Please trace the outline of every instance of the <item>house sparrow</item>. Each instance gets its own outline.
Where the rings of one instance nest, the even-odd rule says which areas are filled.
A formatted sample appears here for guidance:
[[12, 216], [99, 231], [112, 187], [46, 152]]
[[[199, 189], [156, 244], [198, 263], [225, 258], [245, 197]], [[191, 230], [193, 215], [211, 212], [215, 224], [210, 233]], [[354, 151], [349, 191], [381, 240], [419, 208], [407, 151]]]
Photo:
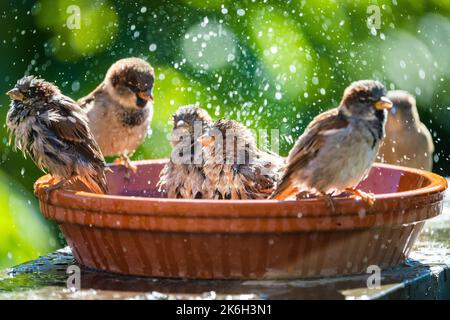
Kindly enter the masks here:
[[202, 186], [204, 181], [203, 162], [201, 151], [201, 146], [197, 140], [212, 122], [211, 118], [207, 111], [193, 105], [189, 105], [180, 108], [173, 116], [173, 128], [171, 140], [173, 148], [171, 158], [160, 173], [160, 178], [158, 185], [167, 192], [169, 198], [176, 198], [199, 199], [203, 198]]
[[87, 113], [90, 128], [100, 147], [104, 156], [121, 156], [118, 162], [135, 172], [137, 168], [131, 164], [129, 157], [144, 141], [148, 133], [153, 113], [153, 98], [152, 91], [154, 83], [154, 69], [145, 61], [138, 58], [128, 58], [117, 61], [109, 68], [103, 82], [91, 93], [77, 102]]
[[279, 170], [283, 162], [281, 158], [262, 151], [258, 149], [253, 134], [243, 125], [237, 121], [221, 119], [215, 122], [200, 139], [203, 146], [204, 162], [203, 170], [205, 174], [205, 180], [203, 184], [203, 198], [208, 199], [264, 199], [268, 197], [273, 190], [275, 182], [278, 178]]
[[12, 100], [10, 109], [7, 114], [6, 124], [10, 132], [10, 141], [14, 135], [15, 147], [21, 150], [25, 156], [29, 155], [40, 169], [49, 172], [52, 176], [52, 181], [57, 183], [47, 189], [48, 192], [62, 186], [67, 183], [72, 183], [78, 180], [85, 184], [92, 191], [98, 193], [107, 193], [104, 158], [88, 126], [86, 116], [78, 105], [71, 99], [63, 95], [55, 85], [32, 76], [28, 76], [19, 80], [13, 89], [6, 93]]
[[380, 143], [384, 136], [384, 128], [387, 116], [387, 111], [392, 105], [391, 101], [386, 97], [386, 90], [381, 83], [371, 80], [363, 80], [352, 83], [345, 91], [339, 107], [323, 113], [313, 119], [288, 155], [287, 163], [280, 181], [270, 198], [281, 200], [303, 192], [323, 196], [333, 211], [332, 194], [347, 191], [365, 200], [371, 205], [373, 202], [373, 196], [355, 189], [359, 183], [367, 174], [376, 157]]
[[397, 90], [399, 91], [389, 91], [387, 96], [393, 102], [393, 106], [389, 113], [386, 125], [386, 137], [380, 147], [378, 157], [382, 162], [427, 170], [432, 171], [434, 146], [432, 137], [426, 126], [420, 121], [415, 98], [409, 92]]

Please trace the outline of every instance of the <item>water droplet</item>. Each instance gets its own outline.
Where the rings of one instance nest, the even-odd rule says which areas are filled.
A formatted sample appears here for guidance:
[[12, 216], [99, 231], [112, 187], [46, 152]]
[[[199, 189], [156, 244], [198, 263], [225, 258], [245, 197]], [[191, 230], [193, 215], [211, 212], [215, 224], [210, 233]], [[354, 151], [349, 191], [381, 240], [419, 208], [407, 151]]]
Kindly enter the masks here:
[[157, 45], [153, 43], [151, 45], [150, 43], [149, 50], [149, 51], [153, 52], [156, 51], [157, 47]]
[[78, 81], [74, 81], [71, 86], [71, 88], [73, 92], [77, 92], [80, 88], [80, 82]]
[[245, 10], [243, 9], [239, 9], [238, 8], [237, 13], [239, 16], [244, 16], [245, 14]]
[[421, 79], [425, 79], [425, 77], [426, 75], [424, 70], [422, 69], [420, 69], [419, 72], [419, 76]]

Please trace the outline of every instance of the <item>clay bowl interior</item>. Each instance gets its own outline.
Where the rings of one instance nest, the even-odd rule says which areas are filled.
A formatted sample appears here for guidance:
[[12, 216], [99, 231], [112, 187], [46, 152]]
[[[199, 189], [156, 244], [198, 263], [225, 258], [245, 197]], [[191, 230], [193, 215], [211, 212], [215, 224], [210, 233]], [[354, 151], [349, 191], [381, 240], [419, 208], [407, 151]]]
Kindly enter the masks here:
[[47, 198], [43, 189], [50, 177], [46, 175], [37, 181], [36, 190], [44, 216], [58, 223], [78, 262], [88, 267], [122, 274], [161, 277], [211, 279], [280, 279], [331, 276], [366, 272], [369, 266], [374, 265], [384, 268], [399, 264], [406, 259], [426, 220], [442, 213], [443, 193], [447, 186], [445, 179], [429, 172], [381, 164], [375, 164], [366, 180], [361, 183], [360, 188], [377, 196], [373, 207], [353, 198], [335, 198], [335, 213], [330, 211], [322, 199], [309, 199], [286, 201], [264, 200], [239, 200], [233, 201], [167, 199], [164, 193], [158, 191], [156, 185], [160, 171], [167, 160], [135, 161], [138, 171], [127, 180], [125, 168], [111, 165], [113, 172], [108, 175], [110, 195], [98, 195], [78, 190], [55, 190]]

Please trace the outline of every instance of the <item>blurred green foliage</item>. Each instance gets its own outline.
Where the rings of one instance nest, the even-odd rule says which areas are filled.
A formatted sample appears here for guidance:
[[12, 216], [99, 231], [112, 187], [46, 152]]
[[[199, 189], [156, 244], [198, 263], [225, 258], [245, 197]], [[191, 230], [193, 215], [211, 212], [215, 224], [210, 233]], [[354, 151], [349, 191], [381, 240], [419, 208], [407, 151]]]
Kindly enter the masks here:
[[12, 265], [34, 258], [38, 255], [57, 248], [57, 243], [53, 237], [49, 236], [51, 233], [50, 227], [45, 224], [34, 201], [32, 201], [32, 195], [27, 192], [24, 188], [13, 181], [4, 172], [0, 171], [0, 206], [1, 210], [0, 217], [0, 266]]
[[[131, 1], [93, 0], [0, 1], [0, 51], [2, 58], [0, 65], [0, 92], [6, 92], [23, 74], [34, 74], [56, 83], [64, 93], [76, 99], [90, 92], [102, 80], [107, 69], [117, 59], [129, 56], [138, 56], [146, 59], [156, 68], [155, 111], [151, 135], [135, 155], [135, 159], [167, 157], [171, 151], [167, 138], [170, 116], [180, 105], [198, 103], [209, 110], [214, 117], [225, 116], [236, 119], [255, 129], [279, 129], [282, 136], [280, 152], [285, 155], [314, 115], [338, 104], [343, 90], [352, 81], [365, 78], [374, 78], [384, 82], [389, 89], [404, 88], [416, 95], [422, 119], [432, 131], [437, 148], [434, 171], [446, 175], [450, 173], [448, 141], [450, 137], [449, 115], [450, 103], [450, 2], [446, 0], [323, 1], [319, 0], [265, 1], [243, 0], [168, 0], [164, 1], [142, 0]], [[43, 223], [31, 192], [33, 183], [41, 174], [31, 161], [9, 147], [4, 122], [9, 102], [6, 96], [0, 94], [0, 267], [9, 266], [48, 251], [61, 244], [54, 226]], [[368, 7], [375, 4], [381, 13], [380, 29], [367, 28]], [[68, 8], [74, 4], [80, 9], [80, 29], [69, 29], [65, 23], [72, 13]]]

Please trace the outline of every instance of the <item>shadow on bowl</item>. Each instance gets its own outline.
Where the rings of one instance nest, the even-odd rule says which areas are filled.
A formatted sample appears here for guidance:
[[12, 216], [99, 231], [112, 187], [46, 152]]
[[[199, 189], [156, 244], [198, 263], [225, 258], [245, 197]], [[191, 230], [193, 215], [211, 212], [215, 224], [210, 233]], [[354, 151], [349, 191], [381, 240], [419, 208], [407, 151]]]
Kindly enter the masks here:
[[47, 201], [43, 187], [50, 178], [48, 175], [38, 179], [36, 191], [44, 216], [58, 223], [78, 262], [88, 267], [123, 274], [159, 277], [205, 279], [281, 279], [332, 276], [367, 272], [367, 268], [372, 265], [384, 268], [399, 264], [406, 259], [426, 220], [440, 214], [442, 210], [444, 192], [448, 183], [440, 176], [424, 171], [389, 165], [375, 164], [366, 180], [361, 183], [361, 189], [376, 194], [375, 204], [370, 208], [362, 201], [351, 198], [335, 198], [335, 213], [330, 213], [323, 199], [305, 199], [293, 201], [259, 200], [198, 200], [168, 199], [156, 189], [159, 173], [166, 160], [137, 161], [138, 172], [126, 180], [124, 167], [111, 166], [113, 172], [107, 177], [111, 195], [99, 195], [81, 191], [54, 190]]

